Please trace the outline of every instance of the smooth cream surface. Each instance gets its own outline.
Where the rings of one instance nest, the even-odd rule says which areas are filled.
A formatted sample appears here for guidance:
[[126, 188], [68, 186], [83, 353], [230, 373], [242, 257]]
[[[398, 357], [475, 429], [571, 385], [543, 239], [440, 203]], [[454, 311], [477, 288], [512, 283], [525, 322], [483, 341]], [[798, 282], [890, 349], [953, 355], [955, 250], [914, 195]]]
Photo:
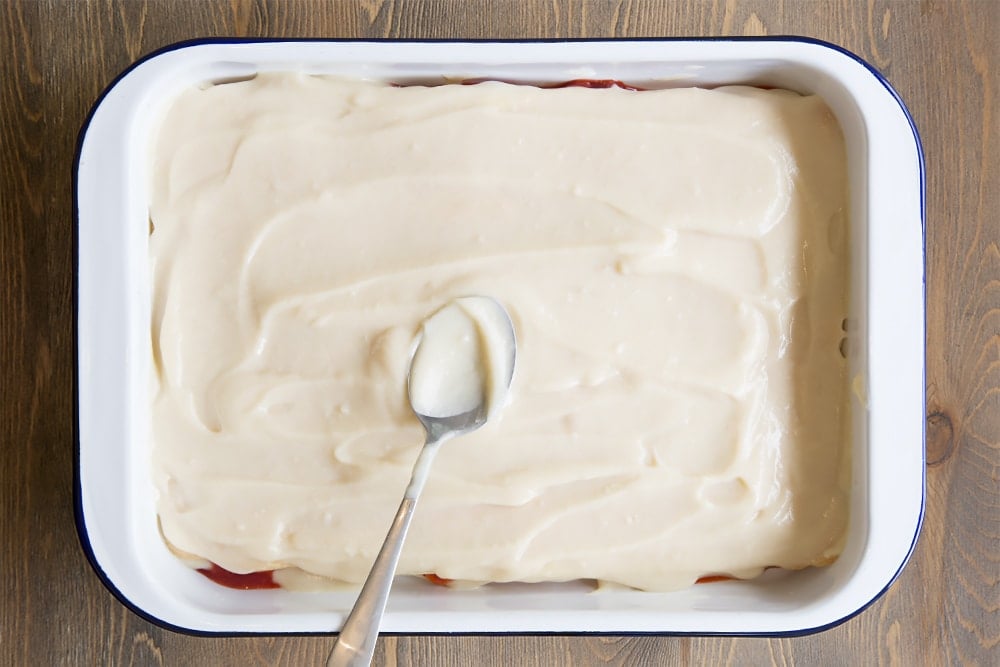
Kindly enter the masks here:
[[682, 588], [705, 574], [755, 575], [767, 566], [799, 567], [830, 562], [839, 552], [848, 519], [847, 367], [839, 352], [847, 294], [846, 175], [843, 141], [836, 120], [819, 98], [748, 88], [643, 91], [538, 88], [495, 83], [467, 86], [401, 87], [290, 74], [266, 74], [249, 81], [188, 90], [171, 107], [156, 138], [151, 213], [154, 473], [162, 532], [172, 546], [238, 572], [290, 567], [350, 582], [364, 580], [405, 487], [424, 434], [407, 404], [405, 375], [412, 340], [426, 314], [465, 294], [490, 294], [508, 307], [518, 335], [518, 365], [508, 406], [480, 430], [441, 448], [414, 520], [398, 571], [474, 581], [551, 581], [590, 578], [654, 590]]

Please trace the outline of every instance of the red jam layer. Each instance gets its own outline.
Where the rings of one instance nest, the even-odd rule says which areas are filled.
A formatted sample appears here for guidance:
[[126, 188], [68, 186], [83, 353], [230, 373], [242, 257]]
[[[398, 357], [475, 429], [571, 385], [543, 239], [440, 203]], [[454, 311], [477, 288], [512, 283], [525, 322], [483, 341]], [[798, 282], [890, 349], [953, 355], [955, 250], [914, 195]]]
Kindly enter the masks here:
[[[536, 87], [547, 89], [552, 89], [572, 87], [581, 87], [595, 89], [603, 89], [616, 87], [627, 90], [636, 91], [646, 90], [645, 89], [630, 85], [618, 80], [610, 79], [576, 79], [558, 83], [536, 85]], [[497, 79], [481, 78], [463, 80], [460, 85], [474, 85], [490, 81], [501, 81]], [[506, 83], [511, 83], [517, 85], [523, 85], [516, 82], [506, 81]]]
[[[282, 587], [273, 579], [273, 570], [263, 571], [244, 574], [234, 573], [212, 563], [209, 568], [199, 568], [197, 571], [207, 578], [218, 584], [229, 588], [241, 590], [251, 590], [274, 589]], [[427, 573], [422, 576], [433, 584], [446, 587], [452, 583], [451, 579], [444, 578], [432, 573]], [[696, 583], [701, 584], [732, 580], [733, 577], [722, 575], [712, 575], [699, 578]]]
[[243, 574], [233, 573], [213, 563], [207, 568], [199, 568], [197, 571], [209, 579], [218, 584], [229, 588], [242, 590], [275, 589], [281, 586], [273, 579], [273, 571], [262, 571]]

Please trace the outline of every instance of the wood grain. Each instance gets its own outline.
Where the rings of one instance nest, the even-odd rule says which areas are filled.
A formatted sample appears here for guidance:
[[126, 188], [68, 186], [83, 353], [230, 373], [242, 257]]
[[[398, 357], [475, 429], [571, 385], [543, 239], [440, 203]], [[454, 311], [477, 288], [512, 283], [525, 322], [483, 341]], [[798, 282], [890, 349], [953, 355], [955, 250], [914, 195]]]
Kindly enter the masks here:
[[162, 0], [131, 1], [15, 0], [0, 4], [0, 304], [0, 430], [0, 559], [7, 582], [0, 594], [0, 665], [319, 665], [331, 643], [328, 638], [261, 638], [195, 639], [158, 628], [127, 611], [102, 586], [81, 553], [73, 523], [72, 265], [72, 161], [79, 129], [101, 90], [134, 59], [172, 42], [201, 36], [486, 38], [802, 34], [838, 42], [881, 68], [905, 99], [922, 134], [927, 160], [928, 450], [926, 523], [916, 553], [898, 582], [866, 612], [829, 632], [798, 639], [627, 637], [391, 637], [380, 640], [376, 665], [557, 664], [1000, 665], [1000, 164], [998, 110], [1000, 3], [989, 0], [757, 0], [464, 2], [460, 1]]

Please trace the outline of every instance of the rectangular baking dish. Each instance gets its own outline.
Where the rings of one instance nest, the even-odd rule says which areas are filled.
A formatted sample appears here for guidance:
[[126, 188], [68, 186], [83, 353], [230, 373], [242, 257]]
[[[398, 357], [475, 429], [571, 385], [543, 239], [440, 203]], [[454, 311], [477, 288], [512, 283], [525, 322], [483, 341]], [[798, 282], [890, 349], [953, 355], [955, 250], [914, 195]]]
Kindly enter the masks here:
[[178, 44], [143, 59], [118, 78], [100, 98], [81, 134], [76, 169], [76, 279], [77, 403], [76, 516], [81, 542], [99, 577], [122, 602], [145, 618], [172, 629], [201, 634], [336, 632], [352, 605], [356, 592], [237, 591], [220, 587], [184, 565], [169, 552], [158, 533], [150, 461], [150, 382], [148, 214], [151, 137], [157, 118], [176, 93], [190, 85], [244, 78], [265, 70], [293, 70], [416, 84], [484, 77], [529, 83], [560, 82], [579, 78], [616, 79], [642, 87], [748, 85], [779, 87], [823, 96], [840, 121], [847, 143], [851, 200], [851, 326], [848, 345], [852, 384], [853, 477], [851, 521], [844, 554], [832, 566], [793, 572], [770, 571], [754, 581], [705, 584], [671, 594], [616, 590], [594, 592], [583, 584], [491, 585], [478, 590], [450, 590], [405, 577], [396, 583], [382, 627], [396, 633], [582, 632], [759, 635], [803, 634], [831, 627], [861, 611], [887, 589], [908, 559], [919, 532], [924, 502], [924, 308], [923, 159], [918, 137], [905, 107], [885, 80], [870, 66], [837, 46], [801, 38], [753, 38], [622, 41], [469, 42], [209, 41]]

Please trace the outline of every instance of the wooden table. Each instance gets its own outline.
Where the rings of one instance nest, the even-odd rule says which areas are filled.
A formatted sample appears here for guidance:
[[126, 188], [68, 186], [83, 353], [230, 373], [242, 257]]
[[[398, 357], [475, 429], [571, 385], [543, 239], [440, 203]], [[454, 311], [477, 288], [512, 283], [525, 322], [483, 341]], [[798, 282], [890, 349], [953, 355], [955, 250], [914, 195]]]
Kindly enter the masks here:
[[691, 0], [664, 4], [636, 0], [519, 2], [405, 1], [154, 0], [140, 1], [7, 0], [0, 7], [0, 136], [2, 140], [0, 368], [0, 423], [2, 611], [0, 618], [0, 665], [183, 665], [320, 664], [333, 642], [324, 637], [202, 639], [181, 635], [146, 623], [120, 605], [95, 577], [78, 544], [73, 518], [72, 164], [78, 130], [101, 90], [133, 60], [168, 43], [202, 36], [428, 37], [518, 38], [801, 34], [838, 42], [883, 70], [907, 103], [922, 134], [927, 160], [927, 459], [927, 510], [923, 532], [912, 561], [889, 593], [860, 616], [826, 633], [798, 639], [621, 637], [390, 637], [380, 641], [375, 664], [868, 664], [917, 665], [1000, 664], [1000, 155], [1000, 2], [989, 0], [759, 0]]

